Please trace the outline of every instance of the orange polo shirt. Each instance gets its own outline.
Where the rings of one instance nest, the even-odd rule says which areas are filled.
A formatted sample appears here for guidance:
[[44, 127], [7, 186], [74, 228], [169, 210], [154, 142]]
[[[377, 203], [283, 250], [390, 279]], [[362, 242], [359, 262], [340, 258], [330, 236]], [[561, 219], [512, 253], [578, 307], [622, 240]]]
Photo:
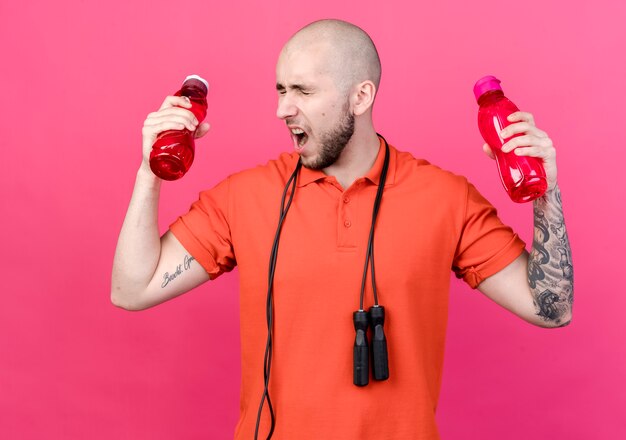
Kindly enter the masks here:
[[[356, 439], [360, 440], [439, 439], [434, 417], [440, 390], [448, 309], [450, 269], [474, 287], [519, 257], [525, 245], [511, 229], [500, 222], [495, 210], [467, 180], [390, 147], [390, 163], [375, 232], [375, 265], [380, 304], [386, 308], [385, 331], [388, 339], [390, 379], [380, 382], [371, 380], [368, 386], [360, 388], [352, 385], [352, 351], [355, 335], [351, 314], [359, 308], [359, 294], [374, 200], [384, 157], [383, 141], [372, 170], [344, 190], [335, 178], [302, 167], [292, 205], [283, 225], [274, 283], [274, 331], [270, 394], [276, 416], [275, 440]], [[169, 228], [212, 278], [239, 266], [242, 375], [240, 416], [234, 438], [252, 440], [263, 384], [263, 359], [266, 340], [266, 299], [269, 257], [278, 221], [282, 191], [298, 160], [297, 153], [285, 153], [266, 165], [231, 175], [212, 189], [201, 193], [189, 212], [177, 219]], [[269, 411], [265, 407], [259, 438], [266, 438], [269, 428]], [[372, 289], [368, 279], [364, 308], [373, 305]]]

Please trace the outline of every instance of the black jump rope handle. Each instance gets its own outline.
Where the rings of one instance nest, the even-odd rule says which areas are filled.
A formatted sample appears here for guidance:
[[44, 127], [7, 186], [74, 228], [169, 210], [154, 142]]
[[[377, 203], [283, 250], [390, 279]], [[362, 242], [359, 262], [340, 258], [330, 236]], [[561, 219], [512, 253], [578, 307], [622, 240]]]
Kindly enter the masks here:
[[369, 321], [372, 331], [372, 366], [373, 378], [376, 380], [385, 380], [389, 378], [388, 358], [387, 343], [383, 328], [385, 316], [384, 307], [380, 306], [372, 306], [369, 311]]
[[368, 321], [368, 314], [364, 311], [357, 311], [353, 313], [354, 326], [356, 333], [353, 355], [353, 383], [357, 386], [364, 386], [368, 384], [369, 378], [369, 350], [367, 337]]

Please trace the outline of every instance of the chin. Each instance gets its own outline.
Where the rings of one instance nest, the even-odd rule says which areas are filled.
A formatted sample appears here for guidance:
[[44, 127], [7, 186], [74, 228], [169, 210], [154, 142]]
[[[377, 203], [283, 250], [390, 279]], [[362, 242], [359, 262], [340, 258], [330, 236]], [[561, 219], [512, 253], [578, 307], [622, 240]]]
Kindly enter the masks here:
[[319, 162], [316, 156], [310, 156], [306, 157], [302, 155], [301, 154], [300, 158], [303, 167], [314, 170], [318, 170], [322, 169], [317, 166]]
[[319, 154], [312, 151], [312, 145], [307, 145], [305, 149], [300, 154], [300, 159], [304, 167], [311, 169], [320, 169], [316, 166], [320, 161]]

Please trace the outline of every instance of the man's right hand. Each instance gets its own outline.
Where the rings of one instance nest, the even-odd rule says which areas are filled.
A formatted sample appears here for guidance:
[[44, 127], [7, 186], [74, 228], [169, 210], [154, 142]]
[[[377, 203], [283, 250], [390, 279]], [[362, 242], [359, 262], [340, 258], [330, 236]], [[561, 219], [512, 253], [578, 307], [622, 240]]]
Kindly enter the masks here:
[[115, 305], [130, 310], [141, 310], [166, 301], [190, 290], [209, 279], [208, 274], [192, 257], [172, 233], [168, 231], [160, 238], [158, 223], [158, 205], [161, 180], [152, 173], [149, 164], [150, 152], [158, 134], [167, 130], [195, 130], [195, 137], [202, 137], [209, 129], [209, 123], [199, 123], [189, 109], [191, 105], [187, 97], [167, 96], [159, 110], [148, 115], [142, 130], [143, 138], [142, 142], [143, 154], [142, 165], [138, 171], [132, 196], [117, 244], [113, 265], [111, 291], [111, 300]]
[[187, 97], [177, 96], [167, 96], [158, 110], [148, 114], [142, 129], [142, 138], [143, 156], [142, 167], [149, 169], [149, 159], [152, 146], [160, 133], [169, 130], [182, 130], [186, 128], [191, 131], [195, 131], [194, 138], [199, 138], [205, 135], [210, 128], [209, 124], [205, 122], [198, 124], [198, 121], [190, 109], [192, 105]]

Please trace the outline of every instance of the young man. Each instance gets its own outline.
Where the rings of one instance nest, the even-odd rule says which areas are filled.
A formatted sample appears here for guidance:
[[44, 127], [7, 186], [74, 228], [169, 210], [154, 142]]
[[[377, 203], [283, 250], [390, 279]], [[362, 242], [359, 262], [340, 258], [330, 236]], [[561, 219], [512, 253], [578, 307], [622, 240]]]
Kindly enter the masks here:
[[[500, 222], [493, 207], [465, 180], [387, 145], [373, 128], [372, 109], [381, 74], [379, 57], [369, 36], [356, 26], [332, 19], [312, 23], [295, 34], [284, 47], [277, 62], [278, 117], [284, 120], [296, 150], [260, 167], [234, 174], [201, 195], [198, 201], [159, 238], [157, 216], [160, 181], [149, 169], [148, 156], [157, 134], [167, 129], [197, 129], [196, 136], [203, 136], [210, 127], [197, 123], [185, 98], [168, 96], [159, 110], [147, 116], [143, 130], [143, 160], [115, 255], [112, 282], [112, 302], [130, 311], [148, 308], [182, 294], [238, 265], [241, 279], [242, 409], [235, 438], [254, 439], [257, 412], [264, 388], [263, 369], [267, 334], [266, 311], [269, 258], [278, 221], [281, 194], [299, 159], [303, 165], [297, 177], [294, 198], [282, 228], [273, 287], [273, 355], [269, 390], [276, 417], [274, 439], [438, 439], [434, 416], [440, 387], [446, 326], [450, 269], [484, 294], [528, 322], [545, 327], [561, 327], [571, 320], [573, 289], [571, 258], [556, 179], [555, 150], [549, 137], [535, 126], [532, 115], [521, 111], [509, 117], [514, 123], [503, 131], [503, 138], [523, 133], [505, 144], [502, 150], [542, 158], [548, 179], [547, 195], [534, 202], [535, 238], [530, 256], [515, 233]], [[375, 304], [369, 272], [362, 306], [359, 296], [375, 197], [384, 174], [382, 202], [375, 225], [376, 285], [381, 305], [385, 305], [390, 377], [385, 381], [371, 381], [367, 387], [353, 386], [353, 311]], [[259, 438], [264, 438], [271, 429], [267, 404], [260, 420]], [[175, 277], [167, 276], [184, 263], [186, 269]]]

